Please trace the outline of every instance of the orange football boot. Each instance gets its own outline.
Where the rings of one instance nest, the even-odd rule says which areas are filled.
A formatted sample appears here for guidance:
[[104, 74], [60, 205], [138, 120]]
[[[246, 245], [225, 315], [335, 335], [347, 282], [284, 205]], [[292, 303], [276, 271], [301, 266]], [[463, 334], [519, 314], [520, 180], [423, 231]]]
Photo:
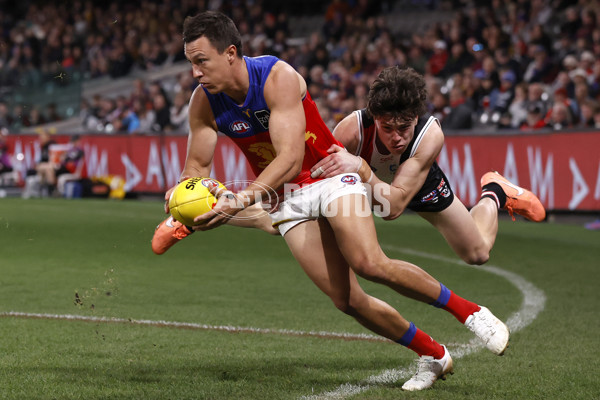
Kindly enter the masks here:
[[152, 239], [152, 249], [155, 254], [160, 255], [164, 253], [177, 242], [191, 234], [193, 231], [189, 230], [185, 225], [169, 216], [166, 220], [162, 221], [156, 228], [155, 232]]
[[513, 220], [515, 220], [513, 212], [518, 214], [529, 220], [536, 222], [540, 222], [544, 220], [546, 216], [546, 212], [544, 207], [536, 195], [530, 191], [513, 184], [497, 172], [493, 171], [483, 175], [481, 182], [481, 187], [493, 182], [499, 184], [506, 195], [506, 203], [504, 207], [509, 213]]

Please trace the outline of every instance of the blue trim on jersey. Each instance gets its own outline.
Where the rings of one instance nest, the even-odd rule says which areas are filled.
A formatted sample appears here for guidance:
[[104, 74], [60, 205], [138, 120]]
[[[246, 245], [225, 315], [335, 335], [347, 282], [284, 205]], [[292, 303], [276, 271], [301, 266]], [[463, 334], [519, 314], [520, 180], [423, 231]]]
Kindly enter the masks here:
[[417, 331], [416, 327], [411, 321], [410, 324], [409, 328], [405, 334], [399, 339], [396, 342], [406, 347], [411, 343]]
[[448, 302], [451, 295], [451, 291], [441, 283], [440, 282], [441, 291], [439, 296], [437, 300], [429, 304], [438, 308], [442, 308], [446, 306]]
[[268, 125], [270, 112], [264, 97], [264, 85], [273, 66], [279, 59], [273, 56], [248, 57], [244, 56], [249, 77], [249, 88], [243, 106], [238, 104], [225, 93], [210, 94], [207, 90], [203, 88], [208, 99], [219, 131], [232, 138], [241, 138], [253, 136], [268, 131]]

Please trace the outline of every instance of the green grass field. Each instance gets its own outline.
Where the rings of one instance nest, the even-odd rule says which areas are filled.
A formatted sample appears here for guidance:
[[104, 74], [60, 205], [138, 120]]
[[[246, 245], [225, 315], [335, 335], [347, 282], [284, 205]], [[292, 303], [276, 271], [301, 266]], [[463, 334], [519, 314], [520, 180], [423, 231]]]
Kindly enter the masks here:
[[[455, 374], [425, 392], [403, 393], [400, 388], [414, 365], [415, 353], [388, 342], [348, 340], [286, 334], [287, 330], [369, 334], [352, 319], [339, 312], [296, 265], [282, 239], [256, 231], [226, 227], [192, 236], [159, 258], [150, 251], [150, 241], [155, 225], [163, 218], [161, 202], [0, 199], [0, 399], [275, 399], [596, 399], [600, 397], [600, 364], [598, 270], [600, 255], [600, 233], [576, 225], [501, 221], [499, 235], [488, 267], [474, 268], [461, 265], [438, 233], [418, 217], [409, 214], [394, 222], [377, 221], [380, 242], [389, 255], [416, 263], [462, 296], [489, 307], [496, 315], [514, 325], [510, 347], [503, 358], [471, 345], [472, 334], [446, 312], [403, 298], [385, 287], [363, 281], [366, 291], [389, 302], [411, 321], [455, 352]], [[141, 325], [142, 320], [192, 323], [187, 327]], [[208, 329], [219, 326], [251, 328], [256, 332]], [[74, 314], [88, 319], [80, 321], [65, 319]], [[120, 319], [109, 323], [101, 317]]]

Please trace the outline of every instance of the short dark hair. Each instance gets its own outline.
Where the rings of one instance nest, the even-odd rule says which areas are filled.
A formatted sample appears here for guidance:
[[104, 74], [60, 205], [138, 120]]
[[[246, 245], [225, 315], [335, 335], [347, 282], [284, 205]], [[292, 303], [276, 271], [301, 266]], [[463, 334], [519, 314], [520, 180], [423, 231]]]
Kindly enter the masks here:
[[371, 85], [367, 102], [367, 112], [372, 116], [390, 116], [405, 121], [409, 121], [424, 114], [427, 110], [426, 102], [427, 100], [427, 91], [424, 77], [411, 68], [403, 68], [395, 66], [386, 68], [380, 72], [378, 76]]
[[238, 49], [237, 54], [241, 59], [243, 51], [241, 35], [234, 23], [229, 17], [222, 13], [213, 11], [206, 11], [193, 16], [189, 16], [185, 18], [183, 26], [183, 37], [184, 43], [189, 43], [203, 36], [206, 37], [219, 53], [223, 53], [230, 45], [234, 45]]

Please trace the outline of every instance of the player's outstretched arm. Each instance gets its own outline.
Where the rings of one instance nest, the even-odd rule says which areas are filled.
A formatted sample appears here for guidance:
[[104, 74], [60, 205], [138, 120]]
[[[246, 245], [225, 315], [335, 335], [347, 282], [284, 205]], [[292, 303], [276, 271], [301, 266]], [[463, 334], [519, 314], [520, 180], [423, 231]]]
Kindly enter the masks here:
[[358, 156], [353, 155], [357, 150], [359, 133], [357, 120], [355, 115], [351, 114], [339, 123], [333, 132], [335, 137], [344, 145], [345, 149], [335, 145], [329, 149], [330, 155], [317, 163], [311, 169], [313, 176], [331, 177], [338, 174], [355, 172], [359, 174], [363, 182], [370, 185], [372, 190], [372, 205], [378, 205], [383, 212], [383, 218], [387, 220], [395, 219], [401, 215], [410, 201], [422, 187], [433, 163], [441, 150], [444, 140], [444, 136], [439, 123], [430, 125], [414, 155], [400, 165], [391, 184], [382, 181], [371, 169], [367, 162]]

